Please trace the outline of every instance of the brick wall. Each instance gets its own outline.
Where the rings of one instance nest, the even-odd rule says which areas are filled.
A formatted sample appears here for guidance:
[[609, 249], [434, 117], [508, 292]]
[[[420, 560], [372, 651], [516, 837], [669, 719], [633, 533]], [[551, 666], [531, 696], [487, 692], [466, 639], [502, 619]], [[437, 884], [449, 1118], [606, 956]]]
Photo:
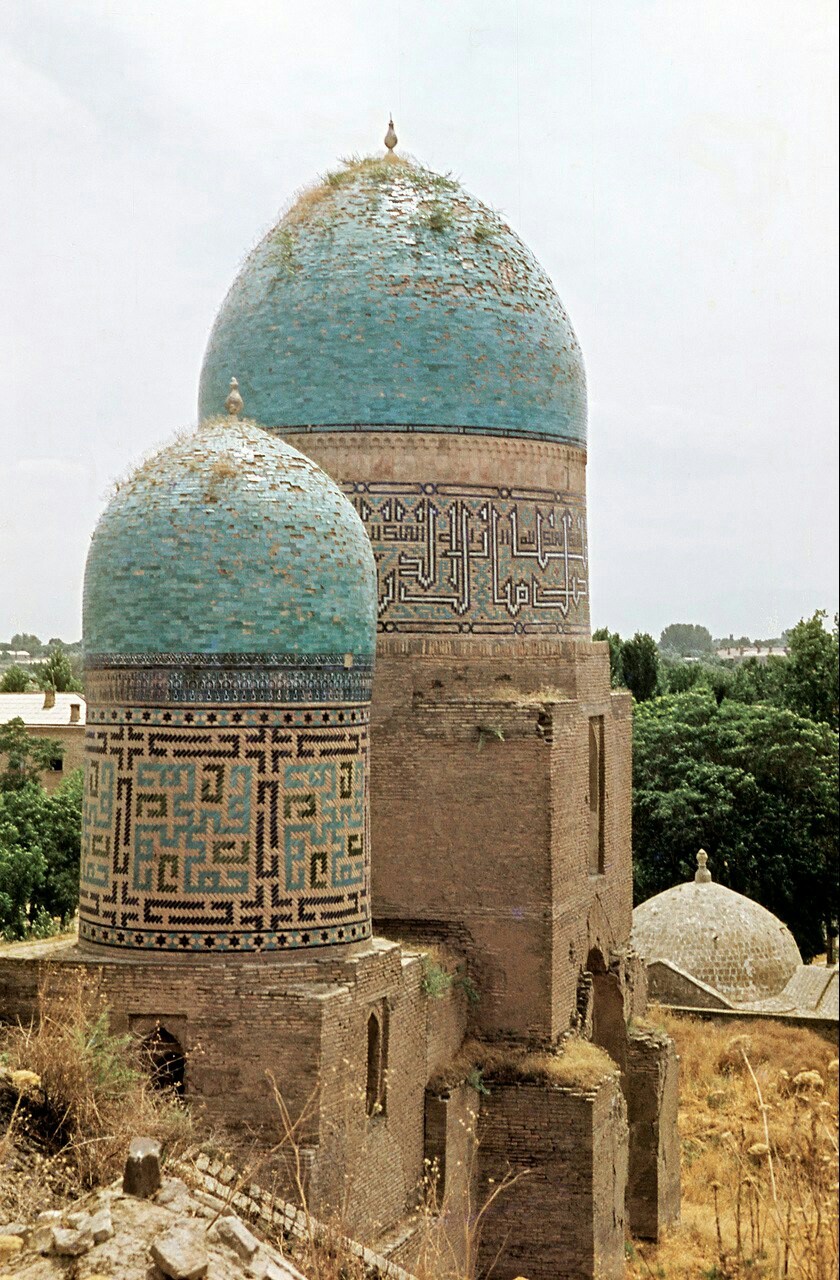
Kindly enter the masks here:
[[[373, 701], [371, 802], [374, 916], [383, 929], [409, 928], [465, 951], [481, 1000], [476, 1013], [483, 1032], [556, 1040], [574, 1016], [578, 976], [593, 945], [607, 955], [629, 938], [632, 897], [630, 850], [630, 698], [610, 691], [606, 645], [525, 640], [499, 645], [492, 642], [381, 637]], [[589, 718], [603, 715], [605, 728], [604, 872], [594, 876], [589, 871]]]
[[486, 1266], [499, 1254], [493, 1272], [494, 1280], [509, 1280], [526, 1275], [531, 1280], [579, 1280], [583, 1277], [616, 1280], [624, 1274], [624, 1200], [626, 1180], [626, 1108], [616, 1077], [608, 1077], [589, 1092], [530, 1084], [500, 1085], [489, 1082], [490, 1094], [482, 1102], [479, 1156], [479, 1200], [491, 1193], [509, 1173], [520, 1177], [500, 1193], [485, 1217], [478, 1260]]
[[628, 1039], [627, 1066], [624, 1082], [629, 1124], [629, 1165], [627, 1195], [627, 1210], [630, 1229], [635, 1236], [657, 1240], [663, 1228], [678, 1220], [680, 1211], [680, 1154], [677, 1122], [679, 1061], [673, 1043], [667, 1035], [655, 1031], [632, 1029]]
[[[305, 1116], [299, 1131], [311, 1210], [323, 1217], [339, 1216], [347, 1229], [371, 1240], [395, 1223], [417, 1202], [424, 1171], [424, 1092], [430, 1068], [458, 1050], [467, 1020], [464, 993], [456, 987], [431, 1000], [422, 990], [423, 968], [419, 954], [405, 954], [396, 944], [377, 939], [344, 952], [340, 949], [278, 959], [158, 957], [152, 960], [55, 941], [0, 948], [0, 1012], [4, 1018], [29, 1020], [37, 1011], [40, 982], [58, 994], [79, 983], [110, 1006], [112, 1030], [147, 1035], [158, 1024], [175, 1037], [186, 1055], [186, 1093], [211, 1129], [224, 1132], [231, 1149], [245, 1159], [255, 1142], [262, 1152], [280, 1145], [285, 1133], [274, 1094], [275, 1083], [293, 1121]], [[367, 1104], [368, 1047], [367, 1026], [371, 1013], [383, 1020], [382, 1106], [369, 1116]], [[288, 1148], [276, 1152], [257, 1176], [295, 1193]]]

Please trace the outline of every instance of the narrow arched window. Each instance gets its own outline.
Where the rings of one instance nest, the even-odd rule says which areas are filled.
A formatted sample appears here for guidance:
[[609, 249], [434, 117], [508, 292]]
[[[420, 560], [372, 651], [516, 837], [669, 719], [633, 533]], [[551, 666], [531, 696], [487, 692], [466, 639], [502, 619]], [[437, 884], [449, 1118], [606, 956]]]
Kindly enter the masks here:
[[589, 816], [589, 870], [591, 874], [603, 874], [605, 869], [605, 771], [604, 748], [604, 716], [596, 716], [589, 719], [589, 775], [588, 794]]
[[378, 1011], [372, 1011], [369, 1015], [367, 1023], [367, 1067], [366, 1090], [366, 1108], [368, 1116], [380, 1115], [384, 1110], [384, 1042], [382, 1022]]
[[185, 1056], [179, 1041], [162, 1027], [159, 1026], [143, 1038], [140, 1048], [154, 1087], [162, 1091], [170, 1091], [181, 1097], [185, 1094]]

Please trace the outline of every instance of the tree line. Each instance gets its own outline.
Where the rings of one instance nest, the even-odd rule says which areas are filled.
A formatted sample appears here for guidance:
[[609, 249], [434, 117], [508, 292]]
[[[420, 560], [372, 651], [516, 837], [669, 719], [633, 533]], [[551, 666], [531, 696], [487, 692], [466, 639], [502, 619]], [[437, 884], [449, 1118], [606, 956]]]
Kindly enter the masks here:
[[83, 692], [83, 687], [80, 675], [81, 654], [71, 654], [63, 645], [52, 642], [52, 647], [47, 650], [45, 661], [25, 667], [15, 663], [7, 667], [0, 678], [0, 693], [23, 693], [51, 689], [57, 692]]
[[646, 633], [626, 640], [604, 628], [592, 637], [608, 642], [612, 685], [629, 689], [636, 702], [633, 733], [633, 818], [634, 892], [636, 903], [692, 876], [697, 848], [706, 847], [715, 879], [760, 902], [788, 924], [806, 961], [825, 949], [825, 939], [838, 930], [838, 623], [828, 630], [824, 611], [818, 611], [786, 633], [788, 657], [730, 663], [678, 660]]

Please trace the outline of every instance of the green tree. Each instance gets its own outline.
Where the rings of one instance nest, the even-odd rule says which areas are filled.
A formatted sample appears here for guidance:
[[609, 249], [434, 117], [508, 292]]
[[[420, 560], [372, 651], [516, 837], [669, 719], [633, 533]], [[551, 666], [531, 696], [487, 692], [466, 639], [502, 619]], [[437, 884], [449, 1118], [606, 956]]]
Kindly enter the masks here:
[[780, 670], [780, 697], [783, 704], [796, 713], [838, 728], [838, 618], [835, 614], [833, 630], [829, 632], [825, 627], [826, 611], [818, 610], [808, 620], [802, 619], [788, 634], [789, 653]]
[[14, 823], [8, 820], [3, 813], [2, 797], [0, 797], [0, 936], [13, 939], [23, 937], [28, 930], [30, 902], [43, 882], [45, 865], [40, 847], [24, 844]]
[[58, 918], [65, 921], [73, 912], [78, 901], [83, 786], [81, 770], [75, 770], [50, 796], [39, 782], [30, 781], [18, 789], [0, 793], [0, 930], [11, 936], [20, 937], [43, 928], [43, 922]]
[[655, 641], [649, 634], [637, 632], [632, 639], [624, 640], [621, 645], [621, 663], [625, 685], [629, 688], [636, 700], [641, 702], [653, 697], [657, 690], [659, 675], [659, 652]]
[[51, 688], [58, 692], [82, 692], [82, 685], [75, 677], [72, 665], [70, 660], [62, 647], [50, 650], [46, 661], [36, 667], [36, 678], [43, 689]]
[[780, 700], [781, 673], [786, 663], [786, 659], [779, 657], [772, 657], [762, 661], [752, 657], [735, 664], [733, 669], [730, 690], [727, 695], [739, 701], [750, 704], [764, 701], [781, 705]]
[[0, 680], [0, 692], [9, 693], [19, 693], [26, 692], [34, 687], [30, 673], [20, 665], [13, 664], [7, 668]]
[[592, 641], [607, 641], [609, 648], [611, 687], [616, 688], [624, 686], [624, 679], [621, 652], [622, 641], [618, 632], [610, 632], [608, 628], [601, 628], [592, 633]]
[[782, 918], [792, 931], [806, 960], [823, 949], [825, 934], [836, 929], [838, 910], [838, 867], [837, 734], [829, 726], [765, 703], [750, 705], [726, 698], [719, 704], [712, 691], [700, 688], [685, 693], [657, 698], [637, 706], [634, 718], [633, 805], [634, 887], [637, 902], [692, 876], [697, 848], [708, 849], [714, 878], [755, 899]]
[[659, 649], [668, 650], [683, 656], [698, 655], [713, 652], [713, 642], [711, 634], [707, 628], [696, 624], [681, 623], [668, 625], [661, 633], [659, 644]]
[[79, 768], [70, 772], [57, 789], [47, 796], [44, 815], [45, 822], [41, 837], [41, 846], [45, 862], [44, 884], [33, 897], [33, 906], [54, 917], [66, 920], [74, 913], [78, 904], [83, 796], [83, 770]]
[[24, 650], [32, 656], [37, 656], [41, 653], [43, 646], [41, 641], [37, 635], [30, 633], [16, 633], [11, 638], [9, 648], [17, 650]]
[[60, 742], [54, 739], [29, 734], [23, 720], [18, 716], [0, 725], [0, 762], [3, 766], [0, 772], [0, 792], [21, 789], [31, 782], [37, 782], [41, 774], [50, 767], [52, 760], [63, 756], [64, 748]]

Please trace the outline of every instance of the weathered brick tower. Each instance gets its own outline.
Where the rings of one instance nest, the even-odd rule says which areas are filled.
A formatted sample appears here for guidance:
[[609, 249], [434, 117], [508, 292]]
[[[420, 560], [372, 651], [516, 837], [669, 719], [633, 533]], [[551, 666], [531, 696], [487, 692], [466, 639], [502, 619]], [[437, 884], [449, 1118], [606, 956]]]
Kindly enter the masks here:
[[375, 551], [379, 586], [372, 792], [374, 917], [385, 930], [448, 941], [466, 952], [482, 997], [480, 1018], [484, 1032], [554, 1041], [576, 1014], [580, 975], [594, 952], [606, 966], [626, 947], [631, 925], [630, 787], [630, 696], [611, 691], [605, 646], [590, 642], [586, 517], [586, 383], [580, 347], [553, 285], [532, 255], [499, 216], [463, 191], [456, 182], [390, 156], [348, 166], [305, 195], [253, 252], [225, 300], [209, 343], [201, 381], [201, 413], [218, 412], [235, 368], [252, 415], [312, 457], [342, 485], [365, 523]]
[[[217, 413], [234, 370], [254, 418], [317, 461], [351, 497], [373, 544], [378, 574], [377, 672], [372, 703], [373, 910], [376, 927], [401, 939], [443, 942], [464, 956], [480, 998], [473, 1021], [484, 1039], [551, 1048], [574, 1026], [606, 1048], [621, 1071], [623, 1098], [601, 1094], [593, 1113], [550, 1094], [496, 1091], [483, 1105], [482, 1166], [497, 1177], [516, 1156], [549, 1171], [507, 1200], [487, 1238], [488, 1258], [504, 1238], [547, 1214], [548, 1240], [508, 1252], [509, 1275], [619, 1274], [628, 1155], [626, 1206], [631, 1228], [652, 1235], [679, 1210], [675, 1064], [669, 1043], [628, 1030], [645, 1005], [644, 979], [631, 952], [631, 697], [611, 691], [607, 647], [590, 640], [586, 519], [586, 383], [580, 347], [552, 282], [503, 219], [447, 178], [395, 157], [392, 128], [386, 156], [347, 164], [303, 195], [251, 253], [222, 306], [208, 345], [201, 377], [200, 412]], [[553, 1218], [553, 1202], [582, 1171], [592, 1199]], [[557, 1155], [571, 1132], [577, 1155]], [[588, 1223], [574, 1239], [575, 1216]]]

